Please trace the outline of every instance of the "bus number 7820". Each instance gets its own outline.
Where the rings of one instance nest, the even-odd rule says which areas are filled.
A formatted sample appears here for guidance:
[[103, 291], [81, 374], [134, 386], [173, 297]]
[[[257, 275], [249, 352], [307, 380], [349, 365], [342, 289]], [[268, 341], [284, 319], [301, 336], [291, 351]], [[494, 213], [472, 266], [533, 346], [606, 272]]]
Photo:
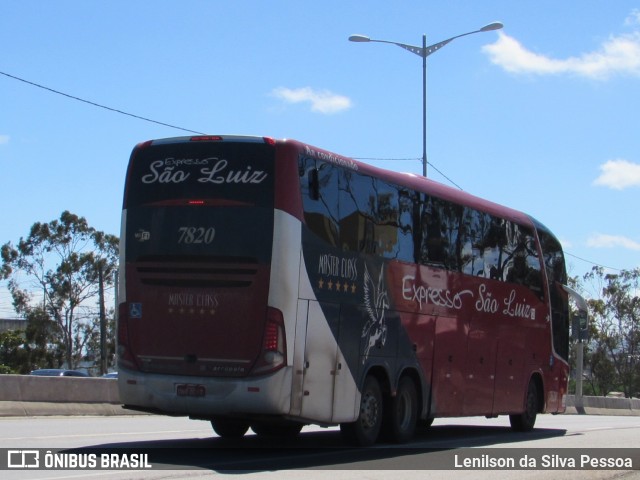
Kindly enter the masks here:
[[178, 229], [179, 236], [178, 241], [179, 244], [211, 244], [215, 237], [215, 227], [189, 227], [183, 226]]

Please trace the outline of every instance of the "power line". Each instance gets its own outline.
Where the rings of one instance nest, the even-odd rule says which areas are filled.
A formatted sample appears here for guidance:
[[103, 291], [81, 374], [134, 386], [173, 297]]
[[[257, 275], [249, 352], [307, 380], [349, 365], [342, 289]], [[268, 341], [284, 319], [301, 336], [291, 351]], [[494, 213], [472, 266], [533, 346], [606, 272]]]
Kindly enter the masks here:
[[421, 161], [421, 159], [416, 157], [408, 158], [386, 158], [366, 157], [350, 157], [356, 160], [380, 161]]
[[[144, 121], [183, 131], [200, 135], [205, 135], [205, 133], [158, 121], [110, 107], [69, 94], [54, 89], [1, 71], [0, 74], [10, 78], [55, 94], [59, 95], [100, 108]], [[357, 160], [384, 161], [422, 161], [422, 158], [412, 157], [414, 158], [383, 158], [361, 157], [352, 157]], [[449, 182], [463, 192], [465, 190], [430, 162], [426, 162], [436, 171]], [[585, 259], [569, 253], [565, 251], [564, 254], [593, 265], [617, 271], [621, 270], [605, 266]]]
[[[415, 157], [409, 158], [386, 158], [364, 157], [351, 157], [357, 160], [380, 161], [418, 161], [422, 162], [422, 158]], [[463, 192], [465, 190], [461, 187], [454, 181], [446, 175], [430, 162], [428, 160], [427, 163], [430, 166], [449, 182]]]
[[590, 264], [599, 267], [619, 272], [622, 270], [620, 269], [603, 265], [583, 258], [576, 255], [570, 253], [565, 250], [564, 249], [564, 254], [568, 256], [570, 256], [576, 259]]
[[56, 94], [103, 109], [145, 121], [172, 128], [195, 134], [205, 135], [204, 133], [169, 124], [130, 113], [117, 109], [100, 104], [68, 94], [34, 82], [0, 71], [1, 74], [7, 77], [27, 84], [50, 92]]
[[[203, 135], [205, 133], [170, 124], [127, 112], [75, 96], [25, 79], [5, 72], [0, 71], [1, 74], [7, 77], [55, 94], [100, 108], [141, 120], [191, 133]], [[361, 160], [384, 161], [401, 161], [422, 160], [416, 157], [412, 158], [380, 158], [354, 157], [354, 159]], [[430, 162], [427, 163], [453, 185], [462, 190], [462, 188]]]
[[435, 170], [453, 185], [457, 187], [459, 190], [464, 191], [464, 189], [446, 175], [431, 163], [432, 162], [427, 161], [427, 164], [432, 167], [431, 168]]

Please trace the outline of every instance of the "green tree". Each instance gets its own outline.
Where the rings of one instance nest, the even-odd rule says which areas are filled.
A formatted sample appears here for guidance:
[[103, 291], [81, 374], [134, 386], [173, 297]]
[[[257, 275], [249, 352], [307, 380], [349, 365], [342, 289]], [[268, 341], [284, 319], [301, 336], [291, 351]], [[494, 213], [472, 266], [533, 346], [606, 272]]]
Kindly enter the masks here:
[[[106, 348], [107, 368], [111, 366], [115, 366], [116, 342], [116, 325], [114, 311], [112, 308], [106, 315], [107, 319], [106, 329], [107, 333]], [[97, 362], [101, 359], [101, 344], [99, 332], [99, 318], [95, 317], [95, 327], [90, 334], [86, 343], [86, 352], [88, 357], [93, 359]]]
[[589, 352], [587, 359], [587, 365], [591, 373], [588, 383], [592, 394], [598, 396], [605, 396], [619, 387], [619, 383], [617, 379], [617, 373], [613, 362], [609, 357], [608, 352], [601, 342], [598, 343], [593, 352]]
[[0, 333], [0, 374], [9, 374], [28, 373], [23, 371], [21, 367], [28, 365], [28, 352], [24, 347], [24, 330], [9, 330]]
[[57, 326], [43, 310], [41, 306], [31, 310], [26, 314], [27, 324], [26, 329], [11, 330], [0, 333], [0, 373], [27, 374], [32, 370], [40, 368], [57, 368], [62, 365], [64, 357], [64, 350], [57, 340]]
[[600, 267], [595, 267], [585, 276], [585, 280], [600, 285], [600, 297], [589, 301], [590, 315], [597, 333], [592, 338], [592, 373], [599, 376], [602, 389], [621, 388], [627, 398], [637, 394], [640, 390], [639, 356], [640, 352], [640, 300], [638, 296], [640, 284], [640, 269], [624, 270], [616, 274], [608, 274]]
[[[16, 311], [30, 320], [32, 331], [27, 333], [28, 343], [39, 347], [42, 354], [55, 352], [58, 347], [63, 353], [62, 357], [69, 368], [75, 368], [82, 356], [87, 344], [96, 328], [95, 313], [99, 290], [99, 273], [101, 269], [105, 287], [112, 287], [118, 260], [118, 238], [91, 228], [85, 219], [65, 210], [58, 219], [45, 223], [37, 222], [32, 226], [28, 237], [20, 239], [16, 247], [9, 242], [3, 245], [1, 250], [2, 264], [0, 278], [9, 279], [8, 285]], [[47, 362], [52, 359], [45, 356], [41, 358]]]
[[34, 307], [29, 309], [25, 314], [27, 321], [27, 326], [25, 332], [25, 348], [28, 353], [28, 365], [24, 366], [21, 373], [27, 373], [32, 370], [42, 368], [57, 368], [61, 367], [64, 361], [65, 349], [62, 335], [59, 327], [46, 312], [41, 305], [38, 304]]

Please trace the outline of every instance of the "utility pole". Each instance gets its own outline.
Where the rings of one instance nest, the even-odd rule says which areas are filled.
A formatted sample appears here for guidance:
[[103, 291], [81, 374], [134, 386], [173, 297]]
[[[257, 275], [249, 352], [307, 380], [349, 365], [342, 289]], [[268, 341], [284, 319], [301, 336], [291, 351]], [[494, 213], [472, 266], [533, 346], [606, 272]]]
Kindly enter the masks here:
[[104, 299], [104, 290], [103, 267], [103, 262], [100, 261], [98, 273], [99, 285], [99, 308], [100, 330], [100, 374], [103, 375], [107, 372], [107, 341], [106, 317]]

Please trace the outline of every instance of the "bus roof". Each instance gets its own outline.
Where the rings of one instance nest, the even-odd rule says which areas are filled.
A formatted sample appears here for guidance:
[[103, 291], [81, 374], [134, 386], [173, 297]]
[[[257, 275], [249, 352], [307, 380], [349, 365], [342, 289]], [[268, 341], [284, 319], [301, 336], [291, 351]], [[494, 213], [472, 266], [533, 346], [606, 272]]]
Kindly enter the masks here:
[[476, 209], [530, 227], [539, 224], [527, 214], [473, 195], [464, 191], [447, 186], [443, 184], [416, 174], [396, 172], [380, 168], [346, 157], [293, 140], [284, 140], [276, 142], [292, 143], [306, 151], [314, 152], [319, 159], [337, 159], [341, 165], [349, 167], [362, 173], [370, 175], [400, 186], [404, 186], [412, 190], [421, 192], [449, 201]]
[[290, 145], [307, 155], [367, 174], [384, 180], [388, 182], [459, 204], [464, 205], [530, 227], [542, 225], [524, 213], [473, 195], [464, 191], [450, 187], [430, 179], [416, 174], [396, 172], [380, 168], [292, 139], [275, 140], [271, 137], [261, 136], [235, 135], [196, 135], [165, 138], [152, 140], [138, 144], [136, 148], [141, 148], [145, 146], [200, 141], [224, 142], [267, 143], [273, 145]]

